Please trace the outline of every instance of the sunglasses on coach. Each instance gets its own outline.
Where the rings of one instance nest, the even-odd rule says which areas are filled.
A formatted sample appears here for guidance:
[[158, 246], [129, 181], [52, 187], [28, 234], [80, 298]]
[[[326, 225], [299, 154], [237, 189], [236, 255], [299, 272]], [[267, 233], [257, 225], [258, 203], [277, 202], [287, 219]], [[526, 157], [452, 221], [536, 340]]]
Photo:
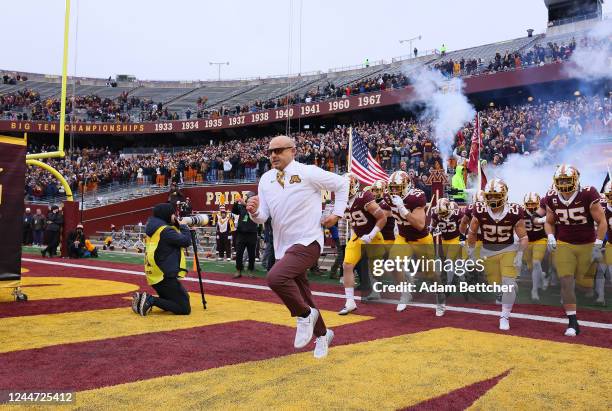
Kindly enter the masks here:
[[288, 149], [295, 148], [292, 146], [287, 146], [289, 147], [284, 147], [274, 148], [268, 149], [268, 154], [270, 155], [274, 154], [279, 155], [283, 152]]

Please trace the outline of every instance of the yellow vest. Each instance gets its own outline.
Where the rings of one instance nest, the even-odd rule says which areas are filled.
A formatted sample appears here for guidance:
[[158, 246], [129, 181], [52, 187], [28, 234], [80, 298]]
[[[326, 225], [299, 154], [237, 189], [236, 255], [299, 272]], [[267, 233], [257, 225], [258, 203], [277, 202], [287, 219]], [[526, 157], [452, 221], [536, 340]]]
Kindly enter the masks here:
[[[147, 236], [145, 238], [144, 271], [149, 285], [157, 284], [163, 280], [164, 274], [157, 264], [154, 257], [158, 245], [160, 240], [161, 233], [166, 227], [170, 227], [178, 232], [181, 232], [176, 227], [163, 225], [163, 226], [159, 227], [151, 237]], [[183, 248], [180, 249], [181, 256], [178, 277], [185, 277], [186, 273], [187, 273], [185, 253]]]

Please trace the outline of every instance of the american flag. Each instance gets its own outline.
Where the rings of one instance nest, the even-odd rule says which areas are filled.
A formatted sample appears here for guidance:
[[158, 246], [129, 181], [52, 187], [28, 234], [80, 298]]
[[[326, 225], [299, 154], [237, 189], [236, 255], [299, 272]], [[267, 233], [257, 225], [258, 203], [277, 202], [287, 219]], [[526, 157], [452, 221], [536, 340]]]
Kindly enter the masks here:
[[349, 137], [351, 140], [352, 149], [350, 155], [350, 171], [355, 174], [362, 184], [371, 185], [375, 181], [381, 179], [388, 179], [388, 176], [384, 170], [371, 155], [366, 144], [359, 134], [355, 132], [354, 133], [350, 127], [349, 132]]

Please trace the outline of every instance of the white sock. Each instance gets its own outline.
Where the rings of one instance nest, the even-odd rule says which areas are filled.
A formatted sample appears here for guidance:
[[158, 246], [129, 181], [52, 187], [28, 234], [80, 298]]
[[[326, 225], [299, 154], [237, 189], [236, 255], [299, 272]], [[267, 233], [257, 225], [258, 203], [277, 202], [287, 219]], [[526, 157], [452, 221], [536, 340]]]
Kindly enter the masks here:
[[504, 318], [509, 319], [512, 310], [513, 304], [502, 304], [501, 316]]
[[517, 284], [515, 278], [506, 277], [502, 277], [502, 285], [509, 286], [511, 291], [505, 292], [502, 293], [502, 314], [505, 318], [509, 318], [512, 308], [516, 298], [517, 290]]
[[345, 295], [348, 303], [349, 302], [353, 302], [354, 304], [354, 288], [352, 287], [348, 288], [345, 288]]
[[604, 294], [605, 284], [605, 274], [606, 266], [602, 264], [599, 264], [597, 269], [595, 281], [595, 291], [597, 295], [598, 298], [603, 298]]
[[532, 278], [532, 290], [537, 291], [538, 288], [542, 288], [542, 273], [541, 262], [537, 261], [533, 261]]

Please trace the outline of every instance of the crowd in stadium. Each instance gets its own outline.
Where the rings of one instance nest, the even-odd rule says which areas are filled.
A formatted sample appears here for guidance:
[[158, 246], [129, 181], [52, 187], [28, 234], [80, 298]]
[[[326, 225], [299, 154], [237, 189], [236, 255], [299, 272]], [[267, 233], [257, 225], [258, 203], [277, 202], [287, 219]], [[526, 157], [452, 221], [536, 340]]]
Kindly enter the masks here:
[[[150, 99], [128, 96], [128, 92], [122, 92], [116, 99], [102, 98], [96, 95], [74, 96], [69, 98], [66, 109], [68, 120], [77, 121], [122, 122], [172, 120], [198, 118], [216, 118], [220, 116], [240, 114], [281, 107], [291, 104], [307, 103], [334, 98], [341, 98], [363, 93], [404, 87], [410, 84], [409, 78], [401, 73], [383, 73], [343, 86], [336, 86], [333, 82], [308, 90], [302, 94], [289, 93], [285, 96], [266, 100], [257, 100], [243, 105], [213, 107], [209, 106], [207, 96], [201, 96], [196, 103], [196, 107], [190, 108], [183, 113], [170, 110], [161, 102], [155, 102]], [[596, 49], [607, 43], [582, 36], [578, 42], [574, 37], [567, 43], [549, 42], [545, 44], [537, 44], [527, 50], [498, 52], [489, 62], [480, 59], [450, 59], [437, 62], [430, 67], [439, 71], [446, 76], [464, 76], [510, 70], [568, 59], [577, 47]], [[54, 121], [58, 120], [60, 109], [59, 98], [41, 99], [36, 91], [25, 88], [22, 90], [0, 95], [0, 118], [19, 120], [33, 120]], [[19, 75], [4, 75], [4, 82], [9, 85], [28, 78]]]
[[[224, 141], [218, 144], [186, 148], [182, 151], [170, 153], [152, 149], [150, 154], [123, 156], [106, 148], [77, 148], [63, 160], [47, 160], [66, 177], [75, 192], [83, 186], [89, 191], [94, 191], [102, 185], [132, 183], [168, 185], [171, 180], [181, 183], [202, 182], [216, 182], [237, 179], [254, 180], [269, 168], [266, 150], [269, 137]], [[578, 141], [583, 134], [612, 127], [612, 105], [609, 98], [580, 96], [571, 100], [535, 103], [509, 107], [490, 107], [479, 112], [483, 139], [482, 157], [493, 167], [503, 163], [511, 153], [527, 155], [537, 150], [557, 150]], [[372, 154], [386, 170], [396, 170], [405, 167], [423, 180], [419, 184], [427, 192], [424, 182], [438, 158], [430, 123], [424, 120], [402, 119], [397, 121], [353, 124], [353, 131], [365, 139]], [[303, 131], [292, 135], [298, 144], [297, 160], [307, 164], [316, 164], [326, 169], [340, 173], [345, 171], [348, 146], [348, 127], [344, 126], [318, 133]], [[25, 189], [27, 198], [38, 199], [63, 193], [54, 178], [39, 168], [29, 168]], [[454, 148], [455, 157], [466, 157], [469, 152], [474, 124], [468, 124], [456, 134]], [[30, 152], [53, 151], [54, 147], [30, 147]], [[453, 161], [443, 167], [452, 171]]]

